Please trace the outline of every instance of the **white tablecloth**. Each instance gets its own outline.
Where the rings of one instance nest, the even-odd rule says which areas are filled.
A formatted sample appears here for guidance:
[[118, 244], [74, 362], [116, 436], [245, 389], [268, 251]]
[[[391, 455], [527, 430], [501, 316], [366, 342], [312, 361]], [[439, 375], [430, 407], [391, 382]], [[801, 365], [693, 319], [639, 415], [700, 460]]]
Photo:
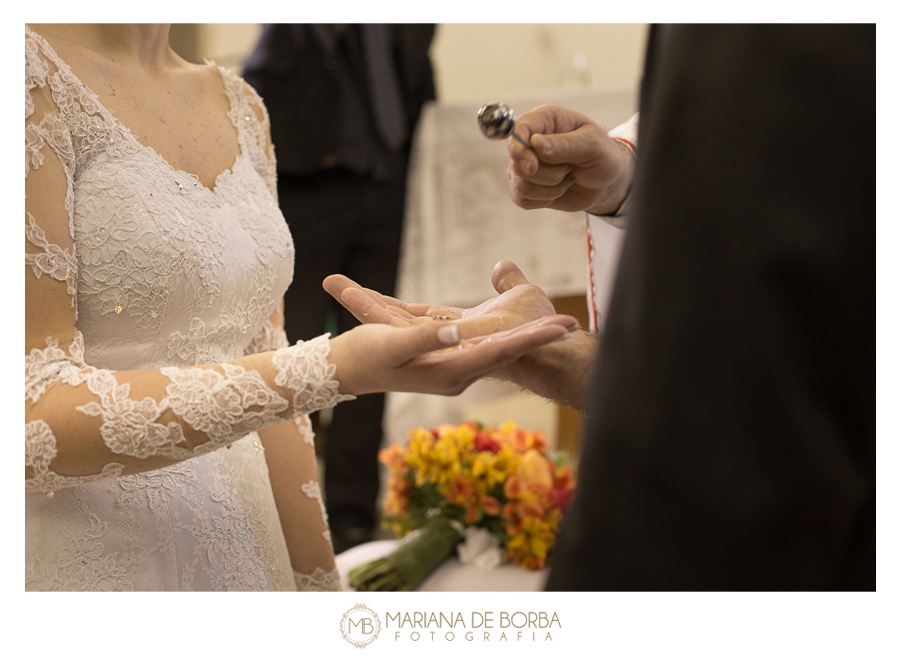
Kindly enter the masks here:
[[[542, 591], [548, 574], [548, 570], [532, 571], [512, 564], [504, 564], [493, 570], [481, 570], [461, 563], [455, 554], [442, 564], [419, 586], [418, 591]], [[398, 540], [379, 540], [360, 545], [346, 551], [335, 558], [340, 573], [342, 590], [351, 591], [348, 578], [348, 574], [351, 569], [372, 560], [378, 559], [392, 552], [398, 545]]]
[[[503, 259], [514, 261], [530, 281], [542, 287], [551, 298], [586, 294], [587, 256], [584, 213], [519, 209], [510, 199], [506, 176], [507, 153], [504, 141], [486, 139], [477, 127], [477, 111], [481, 104], [430, 104], [424, 108], [413, 146], [403, 248], [398, 281], [398, 297], [407, 301], [464, 306], [471, 306], [495, 295], [489, 277], [496, 262]], [[480, 381], [456, 398], [406, 394], [389, 394], [384, 425], [388, 442], [403, 441], [410, 427], [464, 422], [467, 407], [515, 393], [514, 386]], [[485, 98], [484, 103], [505, 101], [520, 114], [542, 104], [554, 103], [579, 111], [609, 130], [628, 119], [637, 109], [636, 91], [630, 89], [579, 93], [554, 91], [525, 98]], [[608, 245], [599, 245], [607, 258], [617, 258], [622, 232], [611, 228]], [[615, 270], [612, 266], [606, 279], [596, 282], [600, 287], [610, 288]]]

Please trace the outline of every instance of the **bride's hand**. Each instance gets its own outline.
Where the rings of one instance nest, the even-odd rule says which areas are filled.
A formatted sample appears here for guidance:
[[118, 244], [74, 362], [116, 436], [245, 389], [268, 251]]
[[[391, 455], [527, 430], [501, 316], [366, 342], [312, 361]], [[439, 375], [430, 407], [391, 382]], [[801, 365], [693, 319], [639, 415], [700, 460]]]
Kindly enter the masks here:
[[578, 326], [576, 318], [564, 315], [552, 315], [490, 336], [462, 340], [458, 322], [407, 323], [404, 327], [373, 324], [357, 327], [332, 339], [330, 360], [336, 367], [336, 374], [342, 393], [356, 395], [387, 391], [417, 392], [456, 396], [478, 379], [517, 359], [527, 352], [567, 335]]
[[462, 338], [471, 338], [509, 329], [540, 318], [555, 315], [555, 309], [540, 287], [529, 283], [517, 266], [509, 261], [500, 261], [495, 267], [492, 274], [492, 284], [499, 295], [475, 307], [466, 309], [455, 307], [408, 303], [360, 286], [350, 279], [341, 275], [332, 275], [325, 279], [322, 286], [358, 319], [365, 324], [378, 323], [401, 327], [431, 321], [435, 317], [456, 319]]

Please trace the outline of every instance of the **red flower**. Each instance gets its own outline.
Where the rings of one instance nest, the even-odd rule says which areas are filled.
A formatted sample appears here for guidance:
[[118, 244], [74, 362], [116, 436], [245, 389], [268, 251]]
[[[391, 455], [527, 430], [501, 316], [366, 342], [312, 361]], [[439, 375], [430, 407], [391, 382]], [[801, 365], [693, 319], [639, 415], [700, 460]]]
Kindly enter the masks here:
[[494, 454], [500, 451], [501, 445], [496, 440], [489, 436], [487, 432], [482, 431], [477, 434], [474, 440], [474, 447], [476, 451], [488, 451]]
[[565, 511], [571, 503], [574, 495], [574, 489], [556, 489], [556, 499], [553, 506]]

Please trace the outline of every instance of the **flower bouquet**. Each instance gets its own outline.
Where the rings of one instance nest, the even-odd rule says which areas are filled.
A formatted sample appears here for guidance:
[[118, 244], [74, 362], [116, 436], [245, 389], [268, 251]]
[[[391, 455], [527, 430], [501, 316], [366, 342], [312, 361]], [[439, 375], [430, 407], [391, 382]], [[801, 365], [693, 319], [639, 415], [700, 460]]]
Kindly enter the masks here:
[[401, 536], [417, 533], [388, 556], [356, 567], [349, 574], [350, 584], [358, 591], [413, 590], [458, 547], [461, 561], [483, 568], [491, 568], [505, 560], [533, 570], [543, 569], [551, 551], [562, 516], [571, 501], [575, 484], [572, 472], [561, 455], [550, 455], [543, 432], [529, 432], [509, 422], [499, 428], [487, 428], [473, 421], [458, 426], [442, 425], [430, 430], [418, 428], [410, 432], [406, 447], [396, 443], [381, 451], [379, 459], [389, 467], [390, 474], [384, 506], [383, 522]]

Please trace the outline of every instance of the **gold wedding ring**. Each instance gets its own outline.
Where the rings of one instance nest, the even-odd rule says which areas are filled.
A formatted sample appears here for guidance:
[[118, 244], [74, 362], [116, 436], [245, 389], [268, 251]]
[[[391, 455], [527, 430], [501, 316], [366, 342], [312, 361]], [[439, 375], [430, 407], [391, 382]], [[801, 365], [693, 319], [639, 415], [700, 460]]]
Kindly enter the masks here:
[[448, 315], [435, 315], [431, 316], [434, 321], [444, 321], [453, 319], [453, 317]]

